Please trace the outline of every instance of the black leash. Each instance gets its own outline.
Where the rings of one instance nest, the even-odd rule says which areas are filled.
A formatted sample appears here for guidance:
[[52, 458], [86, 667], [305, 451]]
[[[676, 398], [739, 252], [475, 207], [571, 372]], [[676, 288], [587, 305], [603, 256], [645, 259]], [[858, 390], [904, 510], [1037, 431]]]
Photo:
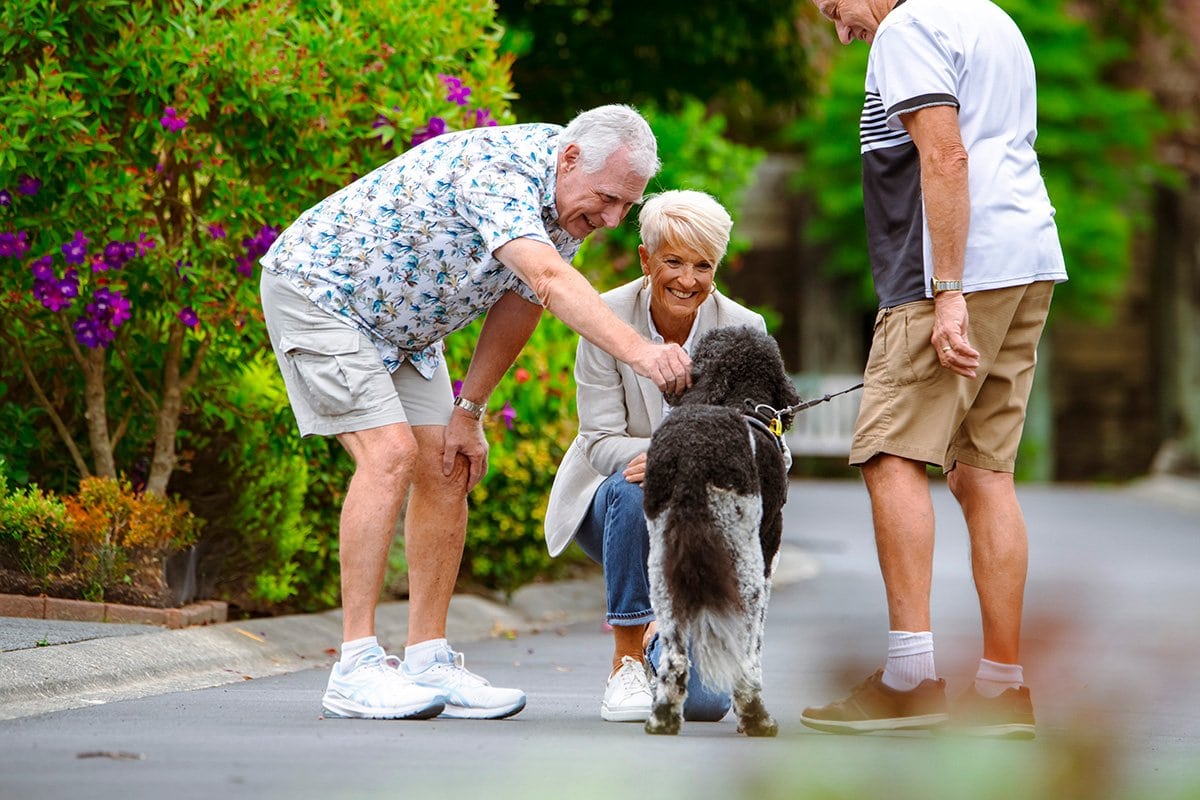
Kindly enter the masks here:
[[[755, 404], [748, 398], [745, 402], [746, 407], [752, 409], [755, 418], [767, 417], [770, 421], [767, 425], [769, 432], [781, 440], [783, 434], [781, 417], [786, 414], [793, 414], [807, 409], [828, 401], [838, 396], [863, 388], [863, 382], [849, 388], [790, 406], [778, 410], [771, 406], [763, 403]], [[770, 410], [770, 414], [761, 413], [760, 409]]]

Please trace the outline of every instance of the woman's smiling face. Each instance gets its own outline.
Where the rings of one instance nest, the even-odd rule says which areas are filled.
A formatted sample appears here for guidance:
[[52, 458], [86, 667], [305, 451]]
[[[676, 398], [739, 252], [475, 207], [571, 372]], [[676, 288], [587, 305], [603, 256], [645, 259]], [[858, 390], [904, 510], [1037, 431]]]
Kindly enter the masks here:
[[691, 326], [700, 306], [708, 297], [712, 290], [716, 266], [712, 261], [688, 245], [663, 241], [655, 253], [650, 253], [644, 245], [638, 247], [643, 271], [651, 280], [651, 294], [650, 307], [656, 326]]

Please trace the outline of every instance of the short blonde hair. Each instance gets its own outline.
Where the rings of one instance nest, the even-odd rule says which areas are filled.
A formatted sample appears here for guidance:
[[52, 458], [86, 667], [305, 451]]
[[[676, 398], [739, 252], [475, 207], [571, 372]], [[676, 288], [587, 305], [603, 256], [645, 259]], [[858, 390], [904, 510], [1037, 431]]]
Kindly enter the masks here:
[[639, 222], [642, 243], [652, 255], [665, 244], [691, 247], [717, 266], [726, 252], [733, 223], [729, 213], [715, 198], [704, 192], [692, 190], [671, 190], [649, 196], [644, 203], [639, 214]]

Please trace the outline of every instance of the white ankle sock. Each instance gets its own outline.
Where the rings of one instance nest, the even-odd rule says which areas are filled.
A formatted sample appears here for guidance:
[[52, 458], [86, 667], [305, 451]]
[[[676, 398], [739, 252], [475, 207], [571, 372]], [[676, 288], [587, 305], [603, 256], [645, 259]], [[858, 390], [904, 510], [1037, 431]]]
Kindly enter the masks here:
[[888, 631], [888, 655], [885, 665], [882, 681], [887, 687], [900, 691], [909, 691], [915, 688], [926, 679], [936, 679], [933, 638], [931, 632]]
[[1023, 670], [1020, 664], [1006, 664], [985, 659], [981, 659], [974, 685], [978, 694], [986, 698], [996, 697], [1008, 689], [1013, 688], [1019, 688], [1023, 683]]
[[362, 655], [372, 648], [378, 646], [377, 636], [370, 636], [350, 641], [344, 642], [341, 647], [340, 665], [344, 673], [353, 669]]
[[404, 663], [407, 670], [414, 673], [422, 671], [436, 661], [436, 656], [449, 648], [447, 638], [438, 638], [406, 646], [404, 653]]

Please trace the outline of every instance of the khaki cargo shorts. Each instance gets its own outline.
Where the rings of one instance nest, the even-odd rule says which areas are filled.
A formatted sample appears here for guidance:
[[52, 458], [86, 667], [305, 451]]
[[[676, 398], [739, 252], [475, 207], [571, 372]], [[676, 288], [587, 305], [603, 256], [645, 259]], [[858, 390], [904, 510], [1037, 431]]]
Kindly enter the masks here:
[[934, 318], [933, 301], [925, 300], [880, 310], [876, 318], [870, 354], [864, 377], [865, 386], [848, 463], [858, 467], [877, 454], [886, 453], [950, 469], [959, 461], [980, 468], [1002, 472], [1013, 472], [1037, 359], [1036, 352], [1052, 298], [1054, 282], [1044, 281], [1022, 286], [975, 292], [966, 295], [969, 319], [968, 341], [981, 355], [976, 379], [962, 377], [941, 366], [931, 340]]
[[390, 375], [371, 339], [314, 305], [285, 278], [263, 270], [260, 289], [268, 331], [301, 436], [319, 435], [329, 436], [399, 423], [414, 425], [446, 425], [451, 417], [453, 397], [448, 371], [444, 361], [431, 380], [425, 379], [407, 360]]

